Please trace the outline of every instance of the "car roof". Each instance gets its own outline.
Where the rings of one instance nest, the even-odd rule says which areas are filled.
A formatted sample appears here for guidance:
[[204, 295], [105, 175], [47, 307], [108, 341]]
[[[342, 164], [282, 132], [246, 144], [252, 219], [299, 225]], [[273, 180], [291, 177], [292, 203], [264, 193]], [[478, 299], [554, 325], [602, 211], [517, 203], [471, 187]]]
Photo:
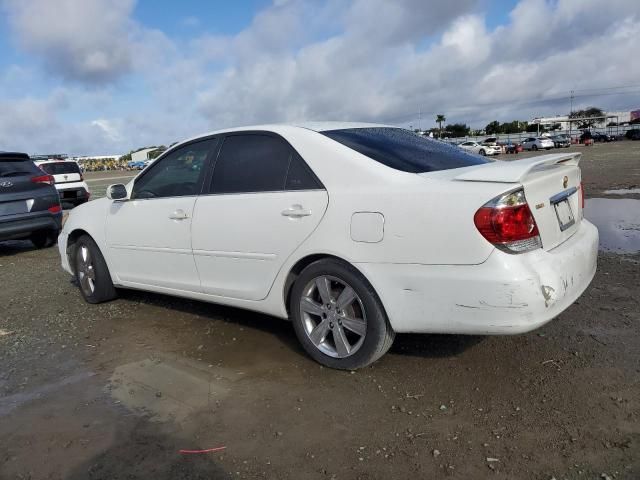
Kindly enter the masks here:
[[296, 128], [318, 132], [322, 132], [334, 130], [364, 128], [402, 128], [393, 125], [359, 122], [325, 121], [318, 121], [314, 122], [302, 122], [261, 124], [233, 127], [216, 130], [196, 135], [179, 142], [166, 150], [163, 155], [189, 142], [201, 139], [214, 135], [247, 131], [265, 131], [269, 132], [280, 133], [287, 129]]
[[193, 139], [217, 134], [226, 133], [246, 131], [278, 131], [285, 127], [296, 127], [319, 132], [344, 129], [367, 128], [378, 128], [382, 127], [391, 128], [401, 128], [396, 126], [383, 124], [359, 122], [322, 121], [324, 122], [305, 122], [287, 123], [261, 124], [245, 126], [240, 126], [217, 130], [202, 134], [193, 137]]
[[28, 154], [21, 152], [10, 152], [0, 151], [0, 161], [5, 160], [11, 160], [22, 159], [27, 160], [30, 158]]

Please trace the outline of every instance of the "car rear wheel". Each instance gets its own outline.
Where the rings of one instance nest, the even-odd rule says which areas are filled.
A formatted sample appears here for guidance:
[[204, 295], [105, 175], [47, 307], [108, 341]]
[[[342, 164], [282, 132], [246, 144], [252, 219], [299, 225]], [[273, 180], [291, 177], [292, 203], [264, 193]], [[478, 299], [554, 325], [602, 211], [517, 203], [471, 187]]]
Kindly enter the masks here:
[[105, 261], [98, 247], [92, 238], [87, 235], [83, 235], [76, 241], [73, 257], [76, 280], [83, 298], [89, 303], [95, 304], [111, 300], [116, 298], [117, 294]]
[[533, 151], [537, 151], [538, 149], [537, 145], [534, 144], [531, 148]]
[[29, 238], [36, 248], [47, 248], [52, 246], [56, 243], [59, 232], [52, 230], [45, 230], [32, 233]]
[[313, 263], [304, 269], [294, 284], [290, 300], [290, 310], [296, 335], [307, 353], [318, 362], [331, 368], [352, 370], [366, 366], [376, 361], [391, 347], [395, 336], [380, 300], [370, 284], [356, 269], [345, 263], [332, 259], [325, 259]]

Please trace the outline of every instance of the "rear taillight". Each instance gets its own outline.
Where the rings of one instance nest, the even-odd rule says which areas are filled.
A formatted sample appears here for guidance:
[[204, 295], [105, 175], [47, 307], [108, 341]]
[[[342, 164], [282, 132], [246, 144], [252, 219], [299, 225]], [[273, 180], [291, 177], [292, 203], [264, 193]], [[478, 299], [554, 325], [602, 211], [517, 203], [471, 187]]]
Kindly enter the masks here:
[[580, 184], [579, 190], [580, 188], [580, 203], [581, 209], [584, 209], [585, 205], [585, 197], [584, 186], [582, 182]]
[[62, 211], [61, 205], [54, 205], [50, 207], [49, 206], [48, 211], [51, 213], [58, 213]]
[[54, 185], [55, 181], [53, 176], [46, 174], [48, 175], [40, 175], [32, 177], [31, 178], [31, 182], [36, 183], [43, 183], [51, 185]]
[[478, 210], [474, 216], [474, 222], [478, 230], [485, 239], [501, 250], [510, 253], [522, 253], [536, 249], [542, 246], [537, 225], [525, 197], [523, 189], [519, 189], [502, 195], [493, 199]]

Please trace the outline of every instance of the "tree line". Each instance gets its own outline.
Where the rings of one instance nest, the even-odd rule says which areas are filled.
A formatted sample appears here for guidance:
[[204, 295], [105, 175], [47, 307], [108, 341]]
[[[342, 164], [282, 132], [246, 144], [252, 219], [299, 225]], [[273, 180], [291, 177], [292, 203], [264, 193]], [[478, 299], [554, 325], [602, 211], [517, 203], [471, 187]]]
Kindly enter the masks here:
[[[514, 134], [524, 132], [542, 132], [560, 130], [562, 126], [558, 123], [548, 126], [516, 120], [502, 123], [496, 120], [489, 123], [483, 129], [475, 130], [470, 127], [465, 123], [456, 123], [443, 125], [446, 121], [446, 116], [443, 114], [437, 114], [435, 121], [439, 126], [426, 131], [440, 137], [459, 137], [485, 135]], [[603, 117], [604, 113], [602, 109], [595, 107], [588, 108], [574, 111], [569, 114], [569, 118], [574, 119], [583, 119], [577, 122], [576, 129], [586, 129], [591, 128], [598, 124], [603, 123], [604, 119], [599, 117]], [[610, 122], [608, 126], [610, 126], [616, 122]]]

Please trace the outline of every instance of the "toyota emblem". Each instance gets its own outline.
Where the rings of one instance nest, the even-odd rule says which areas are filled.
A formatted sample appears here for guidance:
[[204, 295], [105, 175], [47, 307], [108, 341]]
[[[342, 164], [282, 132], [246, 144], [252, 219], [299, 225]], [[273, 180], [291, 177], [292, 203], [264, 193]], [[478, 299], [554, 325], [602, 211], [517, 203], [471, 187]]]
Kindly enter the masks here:
[[8, 188], [13, 186], [13, 183], [10, 181], [2, 181], [4, 182], [0, 182], [0, 187]]

